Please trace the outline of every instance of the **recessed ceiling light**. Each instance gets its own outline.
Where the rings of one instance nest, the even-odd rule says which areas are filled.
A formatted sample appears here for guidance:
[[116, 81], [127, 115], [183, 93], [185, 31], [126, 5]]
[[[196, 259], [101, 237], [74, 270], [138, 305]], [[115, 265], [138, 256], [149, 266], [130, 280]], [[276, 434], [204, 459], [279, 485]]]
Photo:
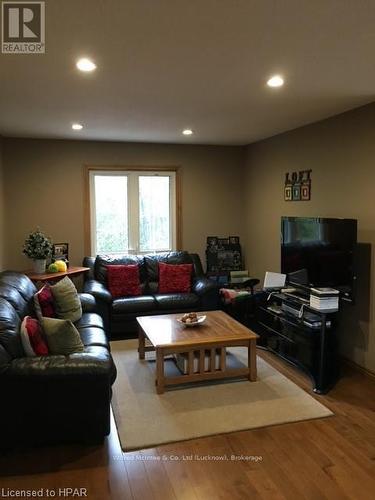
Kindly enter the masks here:
[[76, 66], [80, 71], [86, 72], [90, 72], [96, 69], [96, 64], [91, 60], [87, 58], [82, 58], [77, 61]]
[[279, 75], [274, 75], [267, 81], [267, 85], [270, 87], [279, 87], [283, 86], [284, 82], [284, 79]]
[[72, 129], [75, 130], [81, 130], [83, 129], [83, 125], [78, 123], [74, 123], [72, 126]]
[[184, 129], [182, 133], [184, 135], [188, 136], [193, 134], [193, 131], [190, 129]]

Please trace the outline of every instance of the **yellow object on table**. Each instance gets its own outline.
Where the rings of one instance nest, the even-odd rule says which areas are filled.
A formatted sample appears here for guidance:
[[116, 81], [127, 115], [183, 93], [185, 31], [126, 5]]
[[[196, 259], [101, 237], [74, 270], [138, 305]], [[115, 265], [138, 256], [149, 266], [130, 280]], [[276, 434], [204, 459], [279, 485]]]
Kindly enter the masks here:
[[67, 271], [67, 267], [66, 262], [61, 260], [58, 260], [53, 263], [57, 266], [58, 272], [65, 272]]

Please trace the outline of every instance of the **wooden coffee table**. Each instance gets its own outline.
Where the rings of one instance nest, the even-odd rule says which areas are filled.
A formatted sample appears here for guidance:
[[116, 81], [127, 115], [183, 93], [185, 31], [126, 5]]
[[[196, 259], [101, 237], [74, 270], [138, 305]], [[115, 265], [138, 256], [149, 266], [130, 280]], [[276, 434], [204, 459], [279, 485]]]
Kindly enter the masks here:
[[[256, 340], [259, 336], [232, 318], [222, 311], [210, 311], [199, 313], [207, 316], [205, 323], [195, 327], [185, 327], [176, 320], [183, 314], [177, 314], [137, 317], [137, 321], [139, 325], [139, 359], [145, 359], [145, 351], [156, 350], [156, 389], [158, 394], [163, 393], [166, 386], [190, 382], [195, 382], [212, 379], [220, 379], [234, 377], [245, 377], [254, 382], [257, 378], [256, 355]], [[184, 352], [188, 361], [188, 367], [187, 374], [167, 378], [164, 373], [164, 360], [165, 356]], [[226, 347], [245, 346], [248, 350], [248, 366], [241, 368], [226, 368]], [[194, 373], [194, 359], [198, 354], [198, 372]], [[205, 365], [206, 350], [210, 350], [208, 368]], [[219, 352], [219, 367], [215, 370], [216, 353]], [[145, 345], [146, 338], [151, 342], [150, 346]]]

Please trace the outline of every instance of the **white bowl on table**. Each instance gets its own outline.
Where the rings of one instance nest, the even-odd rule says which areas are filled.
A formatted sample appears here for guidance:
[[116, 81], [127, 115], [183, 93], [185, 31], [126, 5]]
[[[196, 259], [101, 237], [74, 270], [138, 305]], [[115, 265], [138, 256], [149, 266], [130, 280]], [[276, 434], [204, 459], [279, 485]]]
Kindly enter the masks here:
[[179, 318], [178, 317], [177, 321], [184, 326], [189, 327], [199, 326], [200, 325], [204, 323], [206, 319], [206, 315], [200, 315], [202, 316], [197, 316], [197, 321], [188, 323], [181, 320], [183, 319]]

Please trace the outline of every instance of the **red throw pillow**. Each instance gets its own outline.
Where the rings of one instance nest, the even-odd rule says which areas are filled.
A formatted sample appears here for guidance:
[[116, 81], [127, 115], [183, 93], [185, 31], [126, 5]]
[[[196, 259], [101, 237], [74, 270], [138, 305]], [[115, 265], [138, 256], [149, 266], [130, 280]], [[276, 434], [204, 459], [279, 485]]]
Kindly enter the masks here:
[[191, 278], [193, 266], [192, 264], [184, 264], [174, 265], [162, 263], [159, 263], [159, 293], [189, 293], [191, 290]]
[[55, 318], [57, 317], [55, 309], [53, 295], [50, 286], [47, 284], [41, 288], [34, 296], [34, 302], [35, 312], [40, 322], [43, 317], [48, 317]]
[[21, 339], [22, 343], [26, 356], [30, 357], [35, 356], [44, 356], [48, 355], [48, 349], [47, 345], [42, 336], [42, 331], [38, 320], [33, 318], [27, 315], [23, 320], [21, 326]]
[[133, 265], [107, 265], [108, 288], [113, 298], [132, 296], [137, 296], [141, 295], [140, 279], [139, 272], [139, 266], [135, 264]]

